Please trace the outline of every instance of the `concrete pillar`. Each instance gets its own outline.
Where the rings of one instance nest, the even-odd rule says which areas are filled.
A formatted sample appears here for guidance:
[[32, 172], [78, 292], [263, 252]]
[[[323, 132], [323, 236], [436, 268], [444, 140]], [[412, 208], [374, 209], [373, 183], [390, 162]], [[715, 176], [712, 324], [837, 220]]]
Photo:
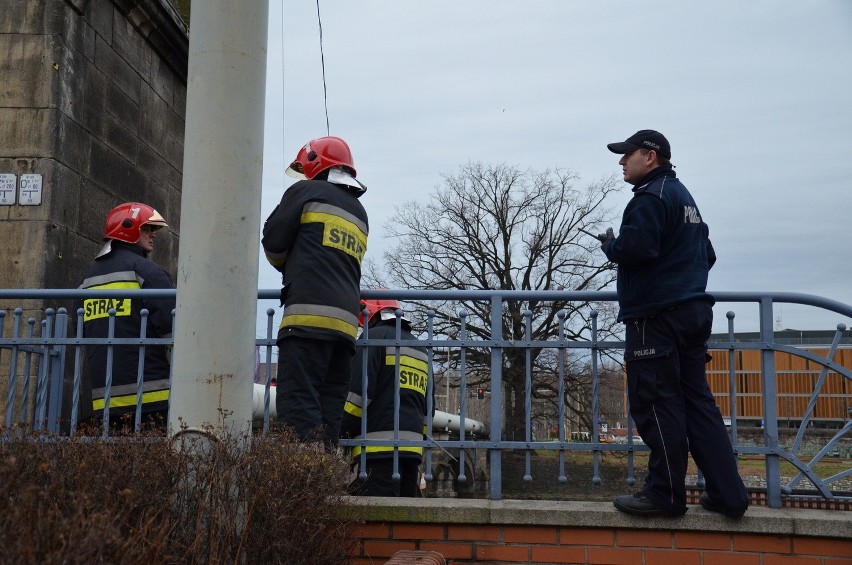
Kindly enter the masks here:
[[229, 436], [245, 437], [252, 418], [255, 325], [257, 297], [267, 38], [268, 0], [206, 0], [194, 3], [191, 12], [181, 227], [177, 280], [177, 306], [169, 417], [170, 433], [202, 429], [218, 437]]

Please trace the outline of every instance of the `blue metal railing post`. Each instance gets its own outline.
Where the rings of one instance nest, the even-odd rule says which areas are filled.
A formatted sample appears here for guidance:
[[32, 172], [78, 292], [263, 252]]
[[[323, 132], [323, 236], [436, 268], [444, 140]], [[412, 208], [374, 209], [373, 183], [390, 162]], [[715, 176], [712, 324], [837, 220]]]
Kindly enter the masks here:
[[736, 360], [734, 342], [734, 323], [735, 313], [729, 311], [726, 315], [728, 322], [728, 337], [729, 341], [728, 362], [729, 390], [729, 411], [731, 423], [731, 438], [734, 449], [736, 450], [738, 445], [737, 422], [737, 412], [736, 393], [737, 389], [736, 382]]
[[[53, 433], [59, 433], [62, 407], [66, 345], [54, 344], [49, 349], [47, 358], [49, 379], [47, 426], [48, 430]], [[67, 330], [68, 320], [66, 308], [60, 308], [57, 313], [52, 338], [64, 340], [67, 336]]]
[[47, 413], [48, 385], [50, 358], [50, 353], [51, 349], [50, 345], [54, 322], [55, 312], [52, 308], [48, 308], [45, 312], [45, 318], [41, 324], [42, 333], [36, 389], [36, 400], [34, 430], [44, 430], [47, 426]]
[[764, 423], [764, 443], [768, 449], [765, 462], [768, 505], [772, 508], [781, 508], [780, 467], [780, 458], [778, 454], [779, 440], [777, 417], [777, 396], [774, 352], [772, 345], [774, 341], [773, 330], [773, 312], [772, 299], [764, 296], [760, 301], [760, 309], [761, 365]]
[[[491, 349], [491, 391], [490, 414], [490, 438], [492, 443], [499, 442], [502, 437], [503, 383], [502, 374], [502, 348], [497, 346], [502, 337], [502, 296], [495, 294], [490, 298], [491, 322], [491, 337], [494, 342]], [[493, 501], [502, 499], [502, 485], [501, 450], [497, 448], [489, 448], [488, 453], [490, 472], [490, 497]]]

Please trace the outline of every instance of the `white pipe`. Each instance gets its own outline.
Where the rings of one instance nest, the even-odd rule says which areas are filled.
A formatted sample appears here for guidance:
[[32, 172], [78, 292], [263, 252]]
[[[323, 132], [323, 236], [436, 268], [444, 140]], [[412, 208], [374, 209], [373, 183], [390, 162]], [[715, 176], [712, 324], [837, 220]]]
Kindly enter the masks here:
[[251, 414], [248, 385], [253, 379], [255, 327], [256, 321], [267, 42], [268, 0], [208, 0], [193, 3], [191, 15], [178, 273], [176, 319], [169, 415], [170, 434], [185, 429], [209, 429], [212, 434], [242, 437], [251, 427]]
[[[457, 432], [461, 429], [459, 416], [442, 411], [437, 410], [433, 418], [433, 430], [445, 430]], [[257, 420], [262, 420], [264, 415], [266, 387], [262, 384], [255, 383], [253, 393], [253, 418]], [[466, 417], [465, 422], [465, 432], [479, 435], [487, 434], [487, 427], [483, 422]], [[276, 386], [269, 386], [270, 393], [269, 410], [270, 420], [274, 421], [276, 417]]]
[[[444, 429], [456, 432], [460, 431], [461, 427], [461, 420], [459, 415], [437, 410], [433, 418], [433, 430]], [[469, 418], [465, 418], [465, 429], [466, 433], [472, 433], [478, 435], [483, 435], [487, 433], [487, 427], [483, 422]]]

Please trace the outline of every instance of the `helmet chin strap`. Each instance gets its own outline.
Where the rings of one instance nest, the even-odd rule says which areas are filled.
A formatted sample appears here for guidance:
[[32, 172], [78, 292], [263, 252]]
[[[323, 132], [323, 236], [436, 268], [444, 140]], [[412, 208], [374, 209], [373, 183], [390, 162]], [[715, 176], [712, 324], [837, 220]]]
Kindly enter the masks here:
[[341, 184], [355, 188], [359, 195], [364, 193], [368, 189], [365, 185], [361, 183], [346, 171], [339, 167], [334, 167], [328, 170], [328, 182], [335, 184]]

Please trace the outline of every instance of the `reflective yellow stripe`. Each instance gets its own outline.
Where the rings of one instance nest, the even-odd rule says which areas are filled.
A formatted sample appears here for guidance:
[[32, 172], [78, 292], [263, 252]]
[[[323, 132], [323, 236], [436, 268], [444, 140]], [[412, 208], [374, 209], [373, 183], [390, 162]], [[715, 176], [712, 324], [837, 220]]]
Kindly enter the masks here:
[[141, 287], [138, 282], [132, 281], [123, 281], [117, 282], [93, 286], [86, 288], [86, 290], [115, 289], [140, 289]]
[[[372, 453], [378, 453], [393, 452], [395, 447], [390, 446], [367, 446], [366, 451], [368, 455]], [[414, 453], [422, 456], [423, 451], [423, 447], [398, 447], [397, 450], [401, 452]], [[361, 446], [356, 446], [352, 448], [352, 458], [356, 457], [361, 454]]]
[[[400, 355], [400, 366], [410, 367], [421, 372], [426, 373], [428, 369], [428, 365], [427, 362], [405, 355]], [[396, 358], [395, 354], [387, 354], [385, 358], [385, 364], [389, 366], [394, 367], [396, 363]]]
[[357, 336], [357, 328], [353, 325], [336, 318], [315, 315], [301, 314], [294, 314], [283, 317], [280, 326], [282, 328], [289, 326], [299, 326], [321, 328], [333, 330], [345, 334], [354, 338]]
[[[167, 401], [169, 397], [169, 390], [156, 391], [143, 393], [142, 400], [143, 405], [163, 401]], [[123, 395], [110, 398], [110, 408], [136, 406], [136, 394], [132, 395]], [[105, 398], [93, 400], [93, 410], [103, 410], [105, 403]]]
[[347, 401], [344, 406], [345, 413], [352, 415], [359, 418], [363, 415], [362, 407], [355, 404]]
[[272, 266], [277, 268], [285, 265], [288, 254], [287, 251], [279, 253], [274, 253], [269, 251], [265, 251], [265, 256], [267, 260]]

